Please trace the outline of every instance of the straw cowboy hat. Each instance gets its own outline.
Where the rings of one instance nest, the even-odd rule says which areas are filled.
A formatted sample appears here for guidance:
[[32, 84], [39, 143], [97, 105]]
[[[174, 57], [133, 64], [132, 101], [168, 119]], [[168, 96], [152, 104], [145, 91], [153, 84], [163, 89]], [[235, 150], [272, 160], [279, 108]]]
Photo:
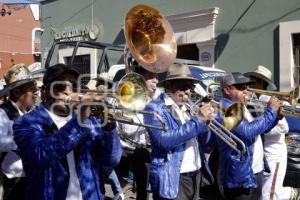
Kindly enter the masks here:
[[37, 85], [38, 88], [42, 87], [43, 83], [43, 77], [46, 69], [41, 67], [41, 62], [37, 62], [30, 64], [27, 68], [29, 69], [33, 77], [36, 81]]
[[18, 87], [22, 85], [30, 82], [34, 80], [30, 71], [25, 64], [21, 63], [17, 64], [15, 64], [6, 71], [4, 75], [4, 79], [6, 83], [5, 89], [8, 91]]
[[259, 65], [253, 72], [248, 72], [243, 74], [248, 77], [253, 76], [257, 78], [261, 79], [268, 83], [268, 87], [272, 90], [276, 90], [277, 88], [274, 83], [273, 83], [271, 79], [272, 79], [272, 72], [270, 70], [263, 66]]
[[167, 72], [166, 78], [158, 83], [158, 85], [159, 87], [164, 85], [166, 82], [176, 80], [189, 80], [195, 83], [201, 82], [199, 80], [193, 77], [191, 72], [188, 66], [189, 65], [183, 64], [172, 64], [169, 68]]

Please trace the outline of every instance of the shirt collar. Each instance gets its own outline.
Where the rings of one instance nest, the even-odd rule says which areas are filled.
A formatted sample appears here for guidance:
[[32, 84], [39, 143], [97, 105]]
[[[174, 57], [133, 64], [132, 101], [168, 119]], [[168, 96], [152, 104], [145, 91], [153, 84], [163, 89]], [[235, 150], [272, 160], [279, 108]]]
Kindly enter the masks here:
[[12, 104], [17, 110], [20, 115], [21, 116], [25, 114], [25, 113], [22, 112], [17, 105], [17, 104], [10, 99], [9, 100]]
[[175, 106], [176, 105], [177, 106], [175, 102], [166, 94], [164, 94], [164, 99], [166, 107], [167, 106]]

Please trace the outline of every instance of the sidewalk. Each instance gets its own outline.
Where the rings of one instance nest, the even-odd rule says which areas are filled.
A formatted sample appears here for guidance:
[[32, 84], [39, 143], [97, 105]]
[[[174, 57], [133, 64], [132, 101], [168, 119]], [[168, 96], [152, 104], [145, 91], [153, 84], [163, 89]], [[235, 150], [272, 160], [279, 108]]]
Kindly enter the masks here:
[[[106, 191], [105, 198], [106, 196], [105, 200], [112, 200], [112, 199], [114, 196], [112, 192], [111, 188], [109, 184], [105, 184], [105, 189]], [[125, 200], [135, 200], [136, 198], [135, 192], [134, 194], [133, 191], [128, 191], [125, 195]], [[152, 200], [152, 196], [150, 193], [149, 198], [149, 200]]]

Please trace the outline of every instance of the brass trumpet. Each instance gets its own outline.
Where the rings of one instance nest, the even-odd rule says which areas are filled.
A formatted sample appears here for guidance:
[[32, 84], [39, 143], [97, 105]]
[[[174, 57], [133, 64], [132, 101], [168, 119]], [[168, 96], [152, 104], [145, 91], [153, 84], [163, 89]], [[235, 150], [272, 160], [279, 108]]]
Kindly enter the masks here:
[[[289, 102], [291, 106], [282, 106], [282, 109], [280, 109], [280, 113], [283, 115], [287, 115], [296, 117], [300, 118], [300, 113], [298, 112], [297, 111], [296, 106], [298, 101], [299, 95], [299, 87], [296, 87], [296, 88], [292, 90], [289, 92], [280, 92], [263, 90], [248, 88], [248, 91], [259, 94], [269, 95], [270, 96], [274, 96], [279, 99], [282, 100]], [[263, 102], [259, 100], [251, 98], [252, 99], [247, 100], [247, 105], [251, 105], [255, 107], [260, 105], [264, 107], [264, 109], [267, 105], [267, 102]]]

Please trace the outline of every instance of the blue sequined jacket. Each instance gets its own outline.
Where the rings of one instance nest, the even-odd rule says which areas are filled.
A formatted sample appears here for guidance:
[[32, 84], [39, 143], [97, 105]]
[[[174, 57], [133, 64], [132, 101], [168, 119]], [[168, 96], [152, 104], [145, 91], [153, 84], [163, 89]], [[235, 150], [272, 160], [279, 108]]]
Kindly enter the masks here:
[[[221, 172], [221, 180], [224, 188], [257, 188], [255, 177], [252, 170], [253, 152], [255, 138], [259, 135], [267, 132], [277, 124], [277, 112], [268, 107], [262, 115], [256, 118], [252, 122], [248, 122], [245, 118], [239, 124], [232, 132], [244, 142], [246, 147], [246, 152], [243, 156], [239, 155], [234, 151], [229, 146], [219, 139], [218, 138], [219, 158], [219, 165]], [[220, 102], [221, 106], [226, 109], [234, 103], [227, 98], [223, 98]]]
[[[147, 129], [150, 138], [152, 151], [151, 156], [150, 184], [152, 192], [158, 194], [164, 198], [175, 199], [178, 193], [180, 170], [185, 148], [185, 143], [192, 138], [198, 137], [200, 152], [203, 152], [201, 143], [205, 143], [209, 140], [210, 132], [205, 123], [200, 118], [195, 116], [193, 117], [183, 125], [174, 118], [171, 114], [170, 108], [165, 105], [164, 94], [161, 94], [157, 99], [152, 101], [146, 106], [145, 110], [159, 115], [165, 123], [168, 129], [166, 132], [156, 129]], [[150, 115], [144, 115], [144, 123], [156, 126], [161, 126], [160, 122], [155, 118]], [[207, 167], [207, 165], [202, 163], [202, 167]], [[200, 159], [205, 159], [203, 155]]]
[[[66, 198], [69, 181], [69, 171], [67, 159], [67, 154], [73, 151], [74, 153], [75, 166], [79, 181], [81, 191], [83, 196], [83, 200], [102, 200], [103, 198], [99, 188], [99, 183], [98, 168], [100, 165], [111, 166], [117, 165], [121, 156], [121, 147], [118, 135], [115, 129], [111, 132], [105, 132], [95, 126], [90, 126], [94, 128], [83, 127], [78, 124], [76, 115], [59, 130], [55, 129], [54, 123], [47, 111], [45, 107], [42, 105], [35, 110], [19, 118], [13, 126], [14, 134], [14, 138], [18, 146], [17, 153], [21, 157], [28, 182], [27, 191], [27, 200], [65, 200]], [[89, 117], [88, 122], [92, 125], [99, 125], [95, 117]]]

